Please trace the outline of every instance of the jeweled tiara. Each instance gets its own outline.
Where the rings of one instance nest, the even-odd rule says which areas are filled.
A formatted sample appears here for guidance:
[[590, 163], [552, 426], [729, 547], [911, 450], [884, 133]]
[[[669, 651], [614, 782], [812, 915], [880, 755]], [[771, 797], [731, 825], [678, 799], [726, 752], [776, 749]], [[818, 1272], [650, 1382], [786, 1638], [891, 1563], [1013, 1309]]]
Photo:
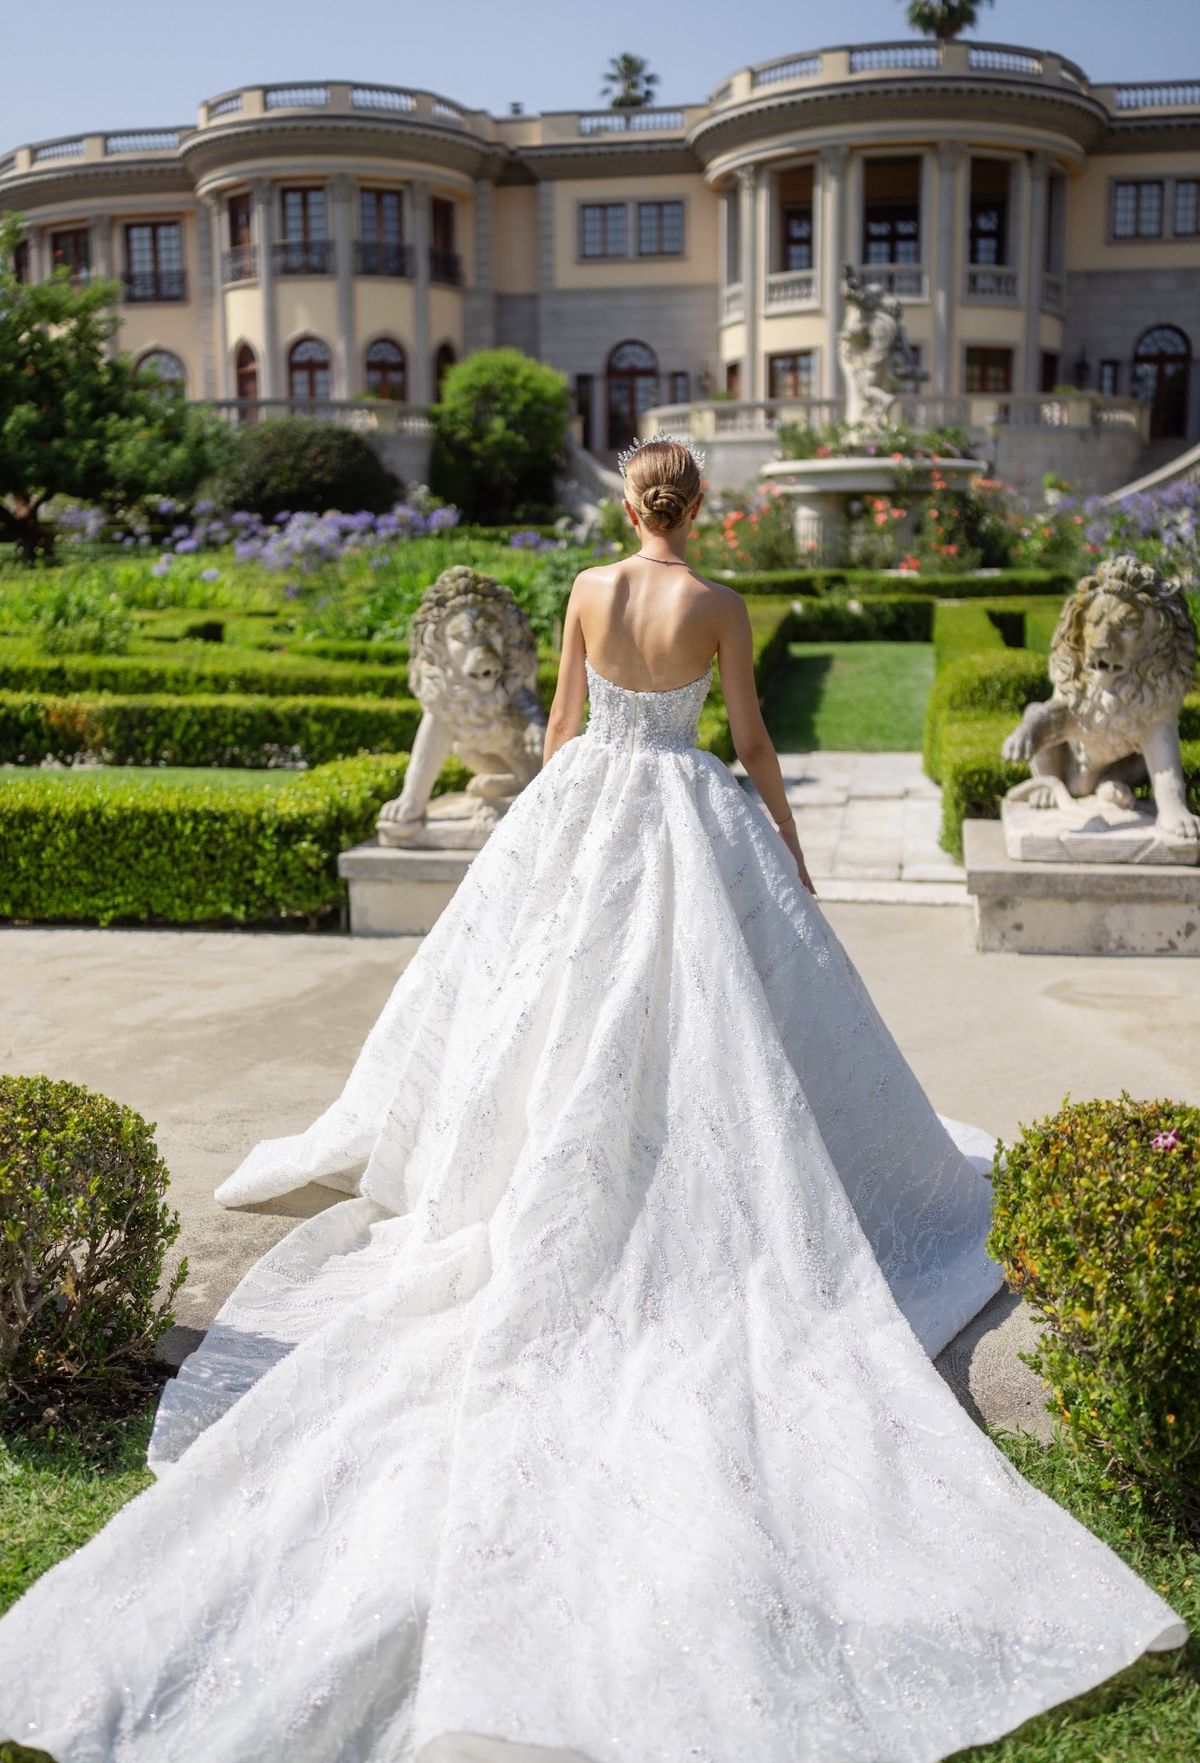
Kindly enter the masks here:
[[618, 452], [618, 464], [621, 475], [625, 476], [628, 464], [639, 450], [646, 445], [661, 442], [673, 442], [684, 447], [692, 456], [699, 468], [703, 469], [705, 462], [705, 452], [699, 449], [688, 435], [665, 432], [660, 432], [651, 436], [634, 440], [630, 447]]

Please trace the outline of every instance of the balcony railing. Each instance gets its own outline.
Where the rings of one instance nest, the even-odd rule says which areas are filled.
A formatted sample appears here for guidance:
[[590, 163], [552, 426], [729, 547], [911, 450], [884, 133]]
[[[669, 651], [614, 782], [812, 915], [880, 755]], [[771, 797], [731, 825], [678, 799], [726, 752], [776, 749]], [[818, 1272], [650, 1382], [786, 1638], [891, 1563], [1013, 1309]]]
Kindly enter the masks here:
[[815, 272], [807, 270], [774, 273], [768, 276], [766, 288], [766, 308], [771, 312], [801, 309], [814, 307], [818, 302]]
[[413, 246], [399, 242], [359, 241], [355, 244], [354, 260], [356, 274], [412, 280], [415, 274], [415, 251]]
[[920, 429], [959, 425], [980, 437], [995, 427], [1024, 430], [1066, 429], [1098, 431], [1127, 430], [1148, 439], [1150, 407], [1134, 400], [1080, 392], [1057, 394], [1010, 394], [970, 393], [957, 397], [909, 393], [897, 399], [891, 408], [894, 417]]
[[333, 241], [326, 239], [290, 240], [272, 245], [272, 265], [276, 274], [282, 276], [301, 276], [333, 274], [335, 253]]
[[230, 248], [223, 253], [222, 264], [222, 275], [225, 283], [233, 283], [255, 279], [257, 275], [257, 262], [256, 247], [251, 243], [245, 243]]
[[1063, 275], [1052, 273], [1046, 273], [1043, 278], [1042, 291], [1042, 307], [1047, 311], [1054, 313], [1062, 313], [1065, 308], [1065, 281]]
[[180, 268], [137, 271], [127, 271], [122, 278], [125, 302], [130, 304], [151, 303], [184, 303], [187, 298], [186, 271]]
[[748, 438], [770, 436], [784, 423], [820, 428], [835, 420], [843, 412], [840, 399], [802, 398], [754, 401], [742, 400], [721, 400], [655, 408], [647, 412], [644, 421], [648, 433], [664, 432], [688, 434], [697, 439], [740, 436]]
[[1019, 299], [1019, 274], [1015, 269], [993, 266], [967, 265], [965, 293], [967, 299], [1003, 303], [1014, 303]]
[[354, 400], [291, 398], [235, 398], [201, 402], [221, 413], [230, 423], [254, 422], [270, 417], [306, 415], [361, 431], [408, 435], [423, 438], [433, 433], [425, 408], [384, 399]]
[[428, 254], [430, 280], [435, 283], [457, 287], [462, 285], [462, 274], [461, 257], [457, 252], [431, 247]]
[[927, 299], [927, 276], [924, 267], [905, 265], [882, 264], [868, 264], [859, 266], [857, 273], [866, 284], [882, 288], [885, 292], [902, 300], [921, 301]]
[[722, 324], [740, 321], [744, 315], [744, 300], [742, 283], [730, 283], [721, 290], [721, 320]]

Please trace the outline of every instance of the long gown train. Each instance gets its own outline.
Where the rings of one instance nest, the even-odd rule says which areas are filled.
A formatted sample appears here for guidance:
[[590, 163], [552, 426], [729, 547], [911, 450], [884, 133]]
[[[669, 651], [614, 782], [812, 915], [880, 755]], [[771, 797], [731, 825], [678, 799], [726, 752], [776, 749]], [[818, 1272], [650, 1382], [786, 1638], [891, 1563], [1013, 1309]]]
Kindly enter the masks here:
[[709, 675], [669, 692], [633, 693], [588, 667], [591, 717], [517, 798], [394, 987], [337, 1099], [304, 1134], [261, 1142], [215, 1192], [225, 1206], [260, 1201], [315, 1180], [347, 1196], [297, 1226], [251, 1268], [160, 1400], [148, 1459], [157, 1477], [82, 1549], [45, 1573], [0, 1621], [0, 1735], [85, 1763], [845, 1763], [927, 1763], [993, 1737], [1188, 1634], [1178, 1615], [1109, 1549], [1023, 1479], [966, 1415], [930, 1361], [1003, 1283], [984, 1247], [990, 1204], [986, 1136], [938, 1119], [778, 837], [720, 761], [693, 746]]

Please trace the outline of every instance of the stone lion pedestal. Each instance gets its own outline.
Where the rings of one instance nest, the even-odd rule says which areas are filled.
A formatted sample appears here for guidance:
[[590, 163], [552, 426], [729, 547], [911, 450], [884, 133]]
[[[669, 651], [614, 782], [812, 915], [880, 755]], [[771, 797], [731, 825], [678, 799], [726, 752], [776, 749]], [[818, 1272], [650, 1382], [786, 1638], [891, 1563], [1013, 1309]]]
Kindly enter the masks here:
[[426, 935], [456, 891], [476, 853], [475, 849], [388, 847], [372, 839], [339, 854], [338, 874], [348, 883], [350, 930], [354, 936]]

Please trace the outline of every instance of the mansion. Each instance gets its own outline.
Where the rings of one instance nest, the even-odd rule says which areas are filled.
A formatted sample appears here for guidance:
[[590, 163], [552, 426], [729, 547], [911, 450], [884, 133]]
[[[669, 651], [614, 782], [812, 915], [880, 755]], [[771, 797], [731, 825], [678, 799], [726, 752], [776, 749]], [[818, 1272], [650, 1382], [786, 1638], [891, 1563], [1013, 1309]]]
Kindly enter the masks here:
[[1170, 457], [1200, 434], [1200, 80], [1100, 85], [1060, 53], [982, 43], [909, 40], [815, 51], [740, 69], [697, 105], [495, 116], [412, 87], [334, 82], [246, 87], [202, 102], [194, 125], [79, 135], [0, 151], [0, 208], [23, 215], [17, 274], [41, 279], [57, 265], [120, 280], [120, 343], [197, 398], [234, 402], [242, 415], [377, 396], [420, 410], [434, 399], [445, 367], [472, 349], [513, 344], [568, 376], [584, 446], [605, 457], [626, 444], [652, 406], [807, 410], [814, 422], [838, 409], [843, 266], [855, 265], [901, 300], [929, 417], [952, 420], [981, 398], [1000, 410], [1071, 386], [1137, 425], [1141, 453]]

